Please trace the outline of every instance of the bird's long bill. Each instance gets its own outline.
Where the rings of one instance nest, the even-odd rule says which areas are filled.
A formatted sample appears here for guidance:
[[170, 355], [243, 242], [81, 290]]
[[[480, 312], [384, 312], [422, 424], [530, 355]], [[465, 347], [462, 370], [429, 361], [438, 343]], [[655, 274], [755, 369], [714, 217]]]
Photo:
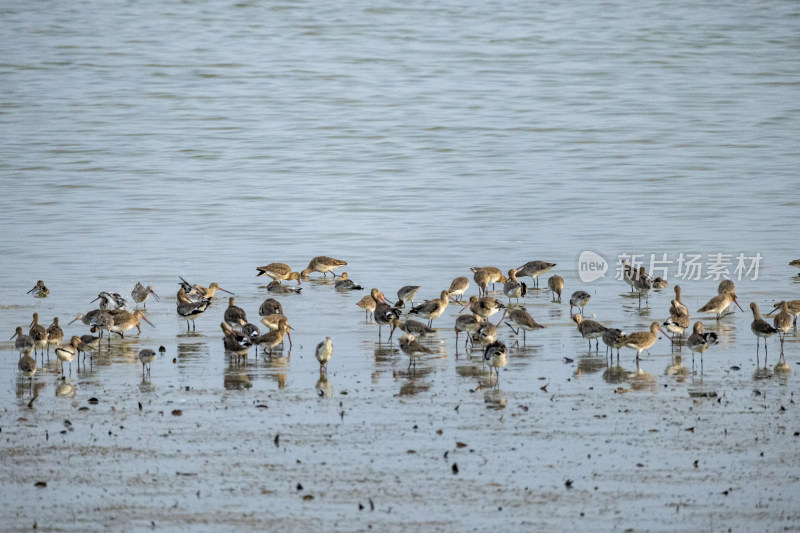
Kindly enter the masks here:
[[93, 302], [98, 300], [99, 298], [100, 300], [100, 296], [97, 297], [89, 303], [93, 303]]
[[160, 301], [160, 299], [156, 293], [151, 289], [150, 292], [156, 299], [158, 301]]
[[744, 312], [743, 311], [743, 310], [739, 304], [737, 300], [733, 300], [733, 301], [737, 306], [738, 308], [739, 306], [740, 311]]
[[17, 336], [17, 332], [15, 330], [15, 332], [9, 340], [10, 340]]
[[774, 308], [765, 315], [768, 316], [770, 315], [779, 309], [780, 305], [781, 304], [776, 304]]
[[31, 290], [27, 291], [27, 294], [29, 294], [38, 288], [38, 285], [34, 286]]
[[659, 326], [658, 328], [661, 333], [666, 336], [668, 337], [670, 336], [666, 334], [668, 333], [665, 333], [663, 329]]
[[73, 323], [81, 318], [81, 316], [77, 316], [77, 317], [68, 323], [68, 325], [72, 324]]
[[32, 321], [29, 325], [29, 328], [33, 326], [34, 322], [33, 319]]
[[463, 312], [467, 309], [470, 308], [470, 305], [466, 305], [457, 313], [459, 314]]
[[220, 287], [217, 287], [217, 289], [226, 293], [231, 294], [235, 296], [235, 294]]
[[505, 309], [503, 314], [498, 324], [501, 324], [505, 318], [507, 313], [507, 309]]
[[142, 315], [141, 318], [143, 320], [153, 327], [155, 327], [146, 317]]

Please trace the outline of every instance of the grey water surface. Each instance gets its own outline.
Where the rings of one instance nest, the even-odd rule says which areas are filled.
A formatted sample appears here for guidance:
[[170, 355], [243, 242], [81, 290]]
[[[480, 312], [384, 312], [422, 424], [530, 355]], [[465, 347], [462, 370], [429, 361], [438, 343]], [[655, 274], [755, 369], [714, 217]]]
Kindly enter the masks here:
[[[305, 530], [313, 518], [335, 530], [483, 530], [505, 523], [513, 530], [788, 530], [800, 528], [797, 380], [800, 346], [796, 329], [787, 334], [783, 367], [776, 336], [757, 355], [748, 304], [756, 301], [764, 314], [780, 299], [800, 299], [797, 231], [800, 155], [800, 6], [795, 2], [390, 2], [145, 2], [3, 2], [0, 6], [0, 323], [0, 386], [4, 528], [61, 530], [136, 529], [218, 530], [222, 527]], [[500, 336], [510, 347], [509, 364], [492, 384], [477, 349], [470, 356], [454, 340], [455, 304], [433, 323], [438, 332], [425, 344], [435, 351], [408, 374], [407, 359], [354, 304], [365, 292], [341, 294], [314, 275], [299, 295], [279, 296], [293, 327], [293, 347], [270, 359], [251, 352], [246, 365], [236, 365], [224, 354], [220, 324], [226, 303], [223, 293], [189, 333], [174, 308], [178, 277], [231, 290], [254, 323], [267, 292], [254, 267], [281, 261], [300, 271], [317, 254], [342, 258], [350, 279], [393, 297], [402, 285], [421, 285], [417, 301], [435, 297], [472, 266], [516, 267], [536, 258], [558, 264], [522, 302], [545, 328], [521, 342], [503, 325]], [[65, 326], [103, 290], [129, 294], [137, 280], [154, 287], [162, 301], [147, 300], [148, 325], [106, 345], [62, 381], [53, 352], [31, 382], [18, 376], [11, 334], [37, 311], [45, 324], [58, 315], [67, 335], [88, 333], [80, 322]], [[693, 364], [687, 349], [677, 364], [668, 339], [661, 338], [636, 368], [632, 350], [623, 350], [619, 366], [590, 351], [569, 317], [568, 296], [579, 288], [593, 295], [584, 314], [632, 333], [664, 321], [676, 282], [692, 312], [721, 342]], [[665, 257], [669, 286], [640, 304], [615, 276], [619, 254]], [[707, 270], [715, 254], [723, 254], [743, 309], [719, 322], [695, 312], [715, 293], [719, 278]], [[592, 250], [607, 261], [606, 277], [587, 283], [579, 277], [579, 255]], [[327, 381], [320, 381], [313, 348], [328, 335], [335, 344]], [[680, 255], [699, 255], [703, 270], [693, 279], [678, 274]], [[545, 286], [551, 273], [565, 278], [564, 303], [553, 303]], [[165, 346], [143, 381], [137, 351]], [[46, 299], [25, 294], [40, 278], [52, 291]], [[758, 268], [736, 273], [739, 255]]]

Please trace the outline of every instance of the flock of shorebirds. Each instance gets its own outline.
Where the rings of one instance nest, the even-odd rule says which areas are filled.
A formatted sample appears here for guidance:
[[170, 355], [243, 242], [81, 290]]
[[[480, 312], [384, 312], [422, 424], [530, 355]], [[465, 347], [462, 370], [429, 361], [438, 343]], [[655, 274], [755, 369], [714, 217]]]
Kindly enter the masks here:
[[[397, 293], [398, 301], [392, 305], [376, 287], [356, 303], [378, 327], [379, 339], [384, 325], [390, 328], [389, 341], [398, 328], [402, 331], [398, 346], [409, 358], [409, 369], [415, 369], [417, 360], [433, 351], [417, 339], [435, 332], [432, 325], [453, 302], [464, 306], [455, 318], [456, 352], [459, 345], [459, 334], [465, 334], [464, 345], [479, 343], [483, 349], [483, 359], [499, 382], [499, 370], [507, 364], [508, 350], [504, 342], [498, 339], [498, 326], [505, 323], [517, 337], [521, 331], [525, 342], [527, 332], [543, 328], [518, 301], [528, 293], [528, 286], [518, 278], [532, 277], [533, 288], [538, 288], [540, 276], [554, 268], [557, 264], [543, 261], [532, 261], [507, 271], [507, 277], [498, 267], [471, 267], [478, 294], [462, 301], [471, 284], [469, 277], [459, 276], [437, 297], [414, 306], [414, 298], [421, 287], [414, 285], [404, 286]], [[69, 323], [80, 321], [90, 328], [91, 334], [72, 336], [67, 343], [57, 316], [48, 328], [39, 323], [39, 315], [35, 312], [27, 334], [20, 325], [12, 337], [20, 354], [18, 368], [22, 374], [32, 379], [37, 369], [36, 354], [54, 349], [64, 376], [64, 363], [71, 363], [77, 355], [97, 349], [104, 333], [110, 343], [112, 334], [123, 336], [135, 327], [140, 334], [140, 320], [150, 324], [142, 309], [126, 310], [127, 300], [118, 293], [100, 292], [93, 302], [99, 300], [98, 308], [78, 316]], [[280, 302], [270, 296], [260, 305], [259, 314], [268, 331], [262, 334], [257, 326], [249, 322], [245, 311], [234, 304], [234, 295], [214, 282], [205, 288], [180, 278], [176, 311], [194, 331], [194, 320], [206, 311], [218, 290], [231, 294], [221, 325], [225, 353], [239, 361], [246, 356], [252, 346], [261, 346], [269, 356], [287, 340], [291, 348], [291, 327]], [[714, 332], [706, 333], [702, 322], [696, 320], [686, 341], [682, 337], [690, 326], [690, 309], [681, 301], [681, 286], [675, 286], [668, 317], [663, 323], [653, 321], [648, 331], [628, 333], [585, 318], [582, 313], [592, 296], [580, 289], [570, 296], [570, 315], [582, 337], [598, 351], [600, 338], [607, 345], [606, 353], [625, 347], [636, 351], [636, 359], [655, 344], [659, 331], [671, 339], [673, 346], [686, 344], [693, 353], [702, 354], [718, 341]], [[308, 279], [312, 273], [328, 274], [347, 265], [344, 261], [325, 256], [312, 258], [307, 268], [297, 273], [284, 263], [273, 263], [257, 268], [257, 275], [273, 278], [266, 290], [274, 294], [300, 293], [301, 289], [281, 282]], [[784, 337], [796, 323], [800, 310], [800, 300], [778, 302], [768, 315], [778, 311], [771, 324], [762, 318], [755, 302], [749, 304], [753, 314], [751, 329], [757, 340], [757, 352], [763, 337], [766, 354], [768, 338], [778, 333], [782, 360]], [[623, 279], [640, 302], [653, 289], [665, 289], [668, 283], [660, 278], [651, 278], [643, 267], [637, 268], [622, 262]], [[696, 312], [715, 314], [717, 321], [732, 313], [730, 309], [734, 304], [741, 310], [732, 280], [722, 280], [716, 295]], [[320, 373], [325, 374], [333, 352], [332, 339], [327, 337], [316, 346], [315, 355], [320, 364]], [[151, 295], [159, 299], [152, 287], [137, 283], [131, 294], [133, 301], [144, 306]], [[546, 282], [555, 302], [560, 302], [565, 280], [553, 274]], [[343, 272], [333, 287], [342, 292], [363, 289]], [[143, 374], [148, 373], [157, 352], [144, 348], [139, 354]], [[502, 283], [502, 290], [508, 299], [507, 305], [487, 293], [488, 286]], [[45, 298], [50, 292], [41, 279], [29, 292]], [[495, 324], [489, 318], [502, 311], [501, 319]], [[414, 319], [411, 315], [428, 320], [427, 324]], [[800, 259], [789, 264], [800, 267]], [[404, 313], [407, 302], [410, 306], [405, 318]]]

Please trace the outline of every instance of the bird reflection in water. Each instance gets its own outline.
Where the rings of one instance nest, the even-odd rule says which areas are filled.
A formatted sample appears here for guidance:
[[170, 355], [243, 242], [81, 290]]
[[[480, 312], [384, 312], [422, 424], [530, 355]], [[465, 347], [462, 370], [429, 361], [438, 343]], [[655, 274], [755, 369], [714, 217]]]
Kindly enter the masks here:
[[315, 389], [319, 397], [331, 398], [333, 395], [333, 389], [332, 385], [326, 376], [321, 375], [319, 379], [315, 385]]
[[58, 397], [74, 397], [76, 392], [76, 388], [74, 382], [59, 382], [56, 387], [55, 394]]
[[143, 378], [138, 387], [141, 393], [154, 393], [156, 389], [155, 385], [154, 385], [147, 379]]
[[656, 376], [655, 376], [644, 371], [639, 365], [637, 360], [636, 370], [628, 374], [626, 381], [631, 385], [632, 390], [655, 390], [658, 384]]
[[507, 395], [505, 392], [499, 389], [493, 389], [485, 392], [484, 395], [484, 401], [486, 405], [489, 409], [497, 410], [506, 408], [508, 400]]
[[627, 377], [631, 372], [625, 369], [618, 364], [616, 366], [612, 365], [608, 366], [603, 372], [602, 377], [604, 381], [610, 384], [619, 384], [623, 383], [627, 381]]
[[670, 364], [665, 368], [664, 375], [674, 377], [678, 383], [685, 383], [687, 378], [690, 374], [690, 370], [682, 365], [682, 357], [679, 355], [675, 355], [672, 359]]
[[251, 388], [252, 386], [251, 378], [246, 371], [236, 366], [230, 366], [224, 370], [224, 380], [223, 385], [226, 390], [242, 390]]

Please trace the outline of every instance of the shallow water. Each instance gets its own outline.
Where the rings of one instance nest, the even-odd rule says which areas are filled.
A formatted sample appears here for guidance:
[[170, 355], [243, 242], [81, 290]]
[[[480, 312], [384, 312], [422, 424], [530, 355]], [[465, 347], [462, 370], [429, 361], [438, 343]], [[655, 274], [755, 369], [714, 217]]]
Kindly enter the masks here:
[[[47, 529], [81, 529], [99, 523], [214, 530], [230, 524], [303, 528], [302, 517], [328, 521], [335, 530], [378, 528], [485, 529], [503, 519], [519, 527], [652, 530], [798, 528], [798, 494], [795, 403], [798, 337], [795, 330], [786, 339], [787, 374], [775, 373], [779, 343], [770, 338], [766, 375], [762, 350], [757, 361], [749, 311], [706, 324], [722, 341], [693, 365], [684, 348], [685, 372], [675, 366], [668, 340], [661, 339], [636, 369], [631, 351], [622, 351], [621, 372], [588, 350], [571, 321], [567, 304], [551, 303], [548, 290], [532, 291], [523, 303], [545, 328], [514, 347], [495, 390], [477, 359], [457, 350], [452, 329], [456, 305], [435, 322], [434, 350], [409, 377], [406, 359], [354, 305], [363, 294], [335, 294], [331, 283], [305, 282], [299, 296], [279, 297], [294, 328], [292, 354], [235, 366], [224, 356], [219, 327], [226, 301], [219, 297], [190, 334], [173, 310], [179, 274], [200, 285], [218, 281], [253, 318], [266, 293], [254, 267], [277, 260], [300, 270], [314, 255], [341, 257], [351, 278], [390, 297], [404, 284], [421, 284], [418, 300], [434, 297], [472, 266], [491, 264], [506, 270], [536, 258], [555, 262], [569, 294], [580, 287], [593, 294], [585, 314], [631, 332], [665, 319], [675, 282], [693, 313], [716, 293], [717, 279], [706, 279], [709, 254], [739, 254], [763, 256], [757, 273], [736, 280], [739, 301], [768, 311], [776, 300], [799, 298], [800, 282], [788, 262], [799, 257], [791, 221], [798, 215], [798, 6], [791, 2], [700, 6], [690, 3], [486, 4], [360, 4], [343, 11], [337, 3], [114, 4], [89, 2], [4, 5], [0, 38], [0, 228], [0, 332], [29, 323], [32, 312], [67, 323], [103, 289], [128, 294], [137, 280], [152, 285], [163, 300], [149, 300], [142, 332], [103, 346], [89, 365], [60, 382], [54, 356], [31, 384], [18, 378], [12, 341], [0, 344], [3, 453], [3, 493], [13, 495], [1, 518], [12, 529], [29, 528], [34, 516], [24, 503], [40, 495], [48, 501], [34, 517]], [[671, 263], [668, 289], [652, 294], [642, 309], [613, 274], [621, 254], [701, 255], [705, 269], [698, 280], [679, 279]], [[588, 249], [609, 262], [605, 279], [580, 281], [578, 257]], [[328, 388], [319, 384], [313, 349], [328, 334], [334, 341]], [[163, 345], [145, 382], [136, 353]], [[24, 294], [41, 278], [53, 292], [43, 300]], [[99, 499], [103, 502], [73, 513], [73, 494]], [[68, 335], [86, 333], [77, 323], [64, 329]], [[503, 326], [500, 337], [511, 345], [516, 338]], [[690, 397], [711, 390], [722, 400]]]

